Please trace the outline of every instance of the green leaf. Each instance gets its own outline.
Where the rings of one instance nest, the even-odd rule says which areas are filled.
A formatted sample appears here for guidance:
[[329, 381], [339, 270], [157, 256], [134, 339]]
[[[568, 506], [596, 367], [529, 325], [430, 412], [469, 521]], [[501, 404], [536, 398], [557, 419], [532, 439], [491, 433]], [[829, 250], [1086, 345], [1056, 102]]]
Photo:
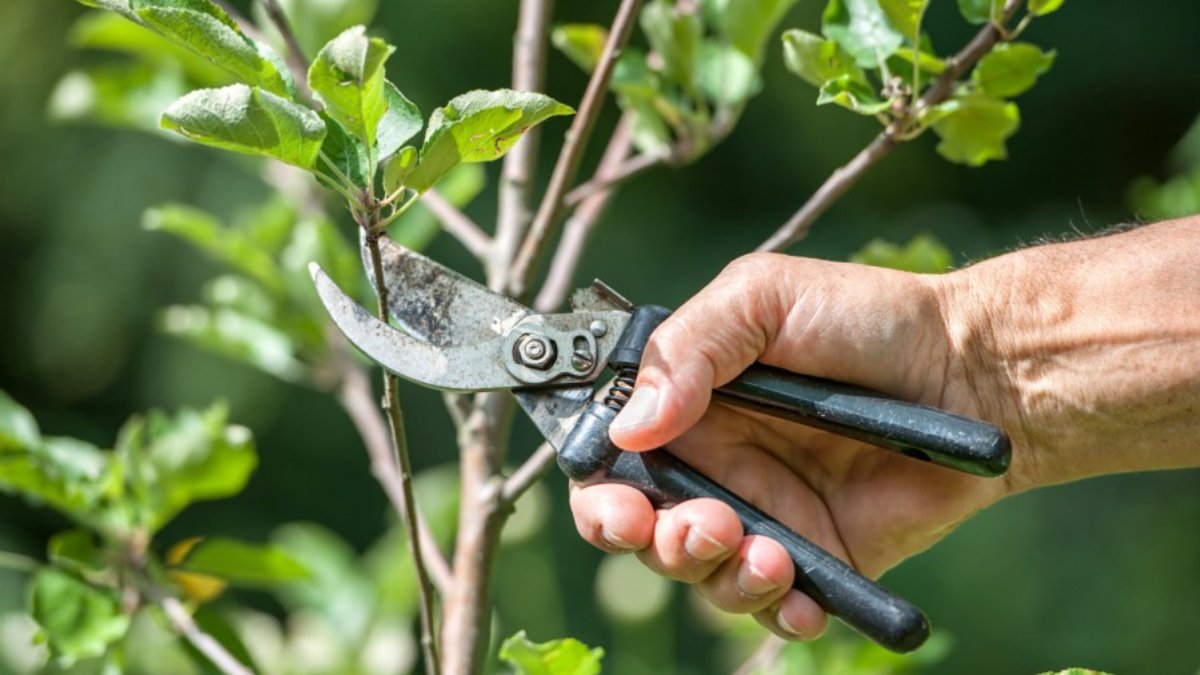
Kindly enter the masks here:
[[977, 25], [988, 23], [999, 16], [1004, 4], [1004, 0], [958, 0], [959, 11], [969, 23]]
[[406, 146], [396, 153], [387, 162], [384, 168], [383, 183], [385, 191], [389, 196], [404, 186], [411, 172], [415, 168], [419, 152], [413, 146]]
[[132, 6], [144, 23], [169, 39], [188, 48], [217, 65], [227, 70], [244, 82], [283, 97], [294, 96], [294, 86], [278, 55], [243, 34], [233, 19], [222, 9], [208, 0], [133, 0]]
[[799, 0], [704, 0], [705, 16], [721, 35], [743, 53], [751, 58], [756, 64], [761, 63], [764, 49], [769, 38], [784, 16]]
[[689, 91], [693, 88], [693, 71], [703, 30], [699, 16], [693, 13], [676, 11], [674, 7], [663, 0], [654, 0], [643, 7], [640, 23], [652, 50], [662, 59], [664, 72], [668, 79]]
[[863, 68], [877, 68], [903, 44], [905, 38], [891, 26], [878, 0], [831, 0], [824, 11], [822, 31], [826, 37], [836, 42], [855, 59], [857, 65]]
[[105, 569], [108, 565], [93, 533], [83, 529], [71, 529], [54, 535], [48, 543], [48, 557], [52, 563], [76, 573], [95, 572]]
[[249, 276], [273, 292], [280, 293], [284, 289], [283, 272], [255, 238], [238, 229], [224, 227], [216, 217], [204, 211], [184, 205], [169, 203], [146, 211], [143, 217], [143, 228], [153, 231], [160, 230], [179, 237], [215, 259]]
[[326, 113], [338, 121], [369, 148], [374, 148], [378, 125], [388, 110], [388, 98], [385, 92], [385, 61], [396, 49], [379, 38], [366, 37], [364, 26], [355, 26], [345, 31], [323, 47], [309, 69], [308, 78], [310, 88], [326, 105]]
[[750, 58], [734, 47], [706, 40], [700, 47], [696, 64], [696, 81], [701, 91], [711, 100], [720, 105], [735, 106], [742, 104], [759, 91], [761, 85], [755, 64]]
[[584, 71], [590, 73], [596, 66], [602, 54], [604, 45], [607, 39], [607, 30], [602, 26], [595, 24], [574, 23], [556, 26], [553, 30], [551, 36], [552, 44], [569, 59]]
[[141, 23], [141, 20], [131, 6], [129, 0], [77, 0], [83, 5], [96, 8], [106, 9], [114, 12], [135, 23]]
[[[162, 110], [188, 92], [189, 88], [178, 68], [172, 65], [160, 65], [138, 62], [115, 62], [92, 65], [85, 69], [68, 72], [57, 84], [48, 102], [48, 113], [54, 120], [71, 121], [86, 120], [103, 124], [161, 133], [160, 120]], [[123, 24], [134, 25], [117, 17]]]
[[1036, 16], [1043, 16], [1058, 10], [1064, 4], [1064, 0], [1029, 0], [1028, 8], [1031, 13]]
[[380, 599], [378, 591], [365, 575], [353, 548], [335, 534], [317, 525], [302, 523], [292, 523], [278, 528], [271, 536], [272, 541], [294, 559], [302, 561], [308, 572], [308, 577], [284, 584], [277, 592], [284, 606], [293, 611], [312, 612], [327, 619], [329, 623], [348, 644], [358, 643], [366, 633]]
[[313, 170], [337, 185], [344, 185], [347, 178], [351, 184], [347, 187], [367, 188], [370, 174], [370, 161], [369, 150], [363, 142], [343, 127], [341, 123], [329, 117], [323, 112], [321, 116], [327, 131], [321, 147], [321, 155], [316, 162]]
[[980, 60], [973, 73], [972, 80], [982, 93], [997, 97], [1006, 98], [1016, 96], [1030, 89], [1035, 83], [1038, 77], [1049, 69], [1055, 60], [1055, 51], [1044, 52], [1034, 45], [1026, 43], [1004, 43], [997, 46]]
[[208, 308], [197, 306], [171, 306], [162, 311], [159, 327], [165, 333], [188, 341], [200, 348], [249, 365], [287, 382], [304, 383], [308, 376], [308, 368], [299, 359], [297, 345], [290, 336], [269, 323], [232, 308]]
[[172, 417], [154, 410], [143, 420], [135, 418], [128, 423], [117, 451], [128, 467], [138, 503], [142, 509], [143, 525], [153, 533], [192, 502], [229, 497], [241, 491], [257, 463], [251, 432], [243, 426], [227, 425], [227, 409], [219, 403], [202, 412], [185, 410]]
[[[187, 48], [169, 40], [138, 22], [133, 22], [111, 12], [89, 12], [82, 15], [70, 28], [67, 39], [68, 44], [80, 49], [95, 49], [113, 51], [132, 55], [145, 62], [142, 66], [157, 66], [156, 70], [167, 67], [176, 72], [181, 68], [190, 82], [203, 86], [221, 86], [231, 83], [230, 73]], [[164, 104], [155, 113], [155, 119], [161, 110]]]
[[941, 242], [930, 234], [919, 234], [902, 247], [881, 239], [873, 239], [860, 251], [849, 258], [852, 262], [925, 274], [943, 273], [949, 271], [953, 263], [953, 257]]
[[60, 656], [68, 665], [76, 660], [100, 656], [112, 644], [123, 638], [129, 627], [129, 617], [122, 613], [120, 603], [115, 591], [93, 587], [67, 573], [50, 568], [43, 568], [32, 579], [30, 591], [30, 612], [40, 627], [48, 645], [54, 654]]
[[854, 79], [850, 76], [843, 76], [826, 82], [820, 89], [817, 105], [836, 104], [863, 115], [873, 116], [888, 110], [890, 103], [886, 100], [881, 99], [875, 91], [868, 85]]
[[[422, 204], [418, 202], [391, 226], [389, 234], [396, 242], [416, 251], [424, 250], [441, 231], [441, 225], [435, 216]], [[462, 164], [451, 171], [439, 184], [438, 188], [443, 197], [456, 206], [461, 208], [478, 196], [485, 186], [486, 178], [483, 168], [472, 164]]]
[[40, 445], [40, 434], [36, 421], [29, 411], [15, 402], [8, 394], [0, 389], [0, 453], [15, 450], [28, 450]]
[[535, 643], [529, 640], [523, 630], [505, 640], [499, 649], [499, 658], [514, 666], [517, 675], [599, 675], [601, 667], [601, 661], [605, 651], [601, 648], [589, 649], [586, 645], [572, 638], [565, 638], [542, 643]]
[[408, 178], [408, 187], [423, 193], [457, 164], [490, 161], [503, 156], [529, 128], [552, 116], [573, 114], [573, 109], [542, 94], [504, 90], [487, 91], [477, 90], [455, 97], [444, 107], [434, 111], [427, 126], [425, 139], [417, 166]]
[[174, 130], [196, 142], [247, 154], [268, 156], [306, 169], [313, 168], [326, 132], [325, 125], [316, 112], [268, 92], [238, 84], [219, 89], [197, 90], [180, 99], [163, 113], [162, 128]]
[[423, 124], [422, 116], [417, 106], [404, 96], [392, 82], [385, 82], [385, 92], [388, 108], [378, 127], [378, 157], [385, 161], [398, 151], [419, 132]]
[[921, 22], [930, 0], [879, 0], [879, 4], [890, 23], [905, 36], [912, 39], [919, 33]]
[[304, 566], [278, 546], [253, 544], [226, 538], [206, 538], [193, 547], [182, 561], [174, 567], [181, 570], [219, 577], [232, 583], [247, 586], [267, 586], [307, 578], [308, 574]]
[[1019, 110], [1015, 104], [981, 94], [973, 94], [941, 104], [938, 109], [943, 116], [931, 125], [941, 140], [936, 150], [948, 160], [973, 166], [979, 166], [992, 159], [1003, 159], [1007, 157], [1005, 140], [1017, 131], [1020, 121]]
[[846, 76], [855, 81], [866, 83], [865, 75], [848, 54], [835, 42], [805, 31], [794, 29], [783, 33], [784, 58], [787, 68], [802, 79], [819, 88], [828, 81]]
[[33, 447], [0, 453], [0, 490], [16, 493], [36, 504], [45, 504], [80, 522], [98, 527], [102, 525], [103, 516], [100, 512], [110, 498], [120, 492], [120, 474], [114, 467], [108, 454], [87, 443], [69, 438], [46, 437]]
[[896, 62], [899, 61], [903, 63], [909, 76], [904, 79], [911, 79], [912, 66], [916, 65], [922, 73], [935, 76], [943, 74], [946, 67], [945, 61], [924, 51], [915, 52], [912, 48], [902, 47], [896, 51], [888, 65], [893, 67], [893, 74], [896, 74]]

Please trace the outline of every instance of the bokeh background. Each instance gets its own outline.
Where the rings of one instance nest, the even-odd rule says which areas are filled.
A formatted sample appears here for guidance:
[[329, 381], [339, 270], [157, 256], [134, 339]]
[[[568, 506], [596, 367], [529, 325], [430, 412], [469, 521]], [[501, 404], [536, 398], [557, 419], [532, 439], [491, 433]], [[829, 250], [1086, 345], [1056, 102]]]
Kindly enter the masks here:
[[[108, 445], [121, 421], [133, 411], [229, 400], [235, 420], [252, 428], [260, 441], [261, 464], [248, 489], [237, 498], [194, 507], [169, 527], [167, 540], [198, 533], [263, 539], [282, 522], [320, 523], [360, 549], [372, 543], [388, 523], [387, 509], [350, 424], [330, 400], [159, 334], [154, 327], [160, 307], [192, 301], [216, 267], [182, 242], [140, 227], [144, 209], [171, 200], [227, 215], [264, 200], [267, 190], [251, 171], [216, 152], [133, 131], [47, 121], [47, 102], [56, 83], [67, 70], [101, 57], [68, 48], [63, 37], [83, 8], [65, 0], [6, 0], [0, 10], [0, 387], [33, 410], [45, 431]], [[901, 243], [924, 231], [941, 239], [961, 264], [1036, 240], [1156, 215], [1131, 197], [1131, 186], [1144, 177], [1163, 180], [1181, 169], [1171, 153], [1200, 111], [1200, 3], [1071, 0], [1062, 11], [1034, 23], [1026, 39], [1059, 52], [1053, 70], [1020, 100], [1023, 128], [1009, 144], [1010, 159], [973, 170], [938, 158], [929, 137], [899, 149], [823, 218], [795, 254], [842, 260], [876, 236]], [[1193, 471], [1102, 478], [1019, 496], [981, 514], [932, 550], [888, 574], [886, 584], [922, 605], [953, 645], [929, 673], [1027, 673], [1082, 665], [1119, 673], [1195, 673], [1200, 666], [1200, 477]], [[815, 91], [784, 71], [778, 43], [773, 43], [765, 72], [766, 85], [730, 138], [701, 162], [681, 170], [656, 170], [620, 191], [580, 268], [580, 283], [597, 276], [639, 301], [676, 305], [781, 223], [828, 174], [871, 138], [877, 124], [839, 109], [813, 107]], [[566, 507], [564, 479], [551, 474], [540, 497], [524, 506], [527, 532], [507, 547], [499, 563], [496, 589], [501, 633], [523, 628], [539, 640], [568, 634], [608, 649], [611, 672], [704, 673], [728, 671], [733, 633], [745, 632], [707, 617], [682, 587], [648, 585], [608, 563], [596, 589], [601, 556], [577, 538]], [[507, 87], [516, 1], [382, 2], [375, 26], [399, 47], [388, 75], [426, 112], [466, 89]], [[402, 393], [418, 468], [440, 467], [454, 460], [452, 426], [438, 396], [406, 385]], [[57, 517], [13, 498], [0, 498], [0, 548], [41, 555], [46, 537], [64, 526]], [[935, 0], [928, 24], [941, 52], [950, 52], [972, 34], [948, 0]], [[567, 103], [578, 100], [586, 80], [564, 57], [552, 55], [546, 92]], [[606, 21], [616, 2], [558, 2], [557, 21]], [[472, 275], [480, 271], [453, 239], [440, 238], [430, 255]], [[23, 576], [0, 571], [0, 613], [23, 605]], [[782, 27], [818, 27], [822, 2], [802, 0]], [[489, 166], [489, 192], [468, 208], [479, 223], [493, 222], [496, 166]], [[534, 431], [521, 420], [513, 448], [518, 458], [536, 446]], [[563, 124], [549, 124], [542, 168], [549, 168]], [[250, 594], [243, 601], [275, 612], [269, 596]], [[617, 118], [611, 106], [601, 122], [602, 134]]]

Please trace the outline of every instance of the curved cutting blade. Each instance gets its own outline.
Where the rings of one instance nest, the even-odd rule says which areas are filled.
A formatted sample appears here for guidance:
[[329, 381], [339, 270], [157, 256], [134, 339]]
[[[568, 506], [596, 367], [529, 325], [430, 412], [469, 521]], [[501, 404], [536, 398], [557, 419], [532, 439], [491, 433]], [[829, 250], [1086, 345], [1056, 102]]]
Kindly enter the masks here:
[[[509, 389], [523, 385], [505, 367], [498, 356], [505, 340], [501, 335], [493, 334], [490, 339], [464, 345], [442, 346], [418, 339], [392, 327], [380, 320], [344, 293], [316, 263], [311, 263], [309, 269], [320, 298], [333, 321], [351, 342], [370, 358], [398, 376], [429, 387], [451, 391], [473, 391]], [[458, 315], [454, 320], [444, 319], [452, 333]]]
[[[424, 256], [398, 244], [386, 237], [379, 240], [385, 285], [389, 292], [389, 309], [394, 320], [413, 336], [439, 347], [475, 345], [504, 334], [508, 328], [531, 312], [528, 308]], [[373, 267], [364, 248], [364, 265], [373, 280]]]

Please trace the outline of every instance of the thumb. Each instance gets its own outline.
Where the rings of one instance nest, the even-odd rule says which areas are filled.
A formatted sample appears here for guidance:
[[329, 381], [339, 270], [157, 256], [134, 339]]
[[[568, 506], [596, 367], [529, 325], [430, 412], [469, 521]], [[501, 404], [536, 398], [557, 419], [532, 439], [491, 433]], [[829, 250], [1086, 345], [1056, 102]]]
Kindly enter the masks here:
[[713, 389], [729, 382], [760, 357], [775, 333], [781, 316], [778, 286], [766, 270], [776, 255], [755, 254], [735, 261], [707, 287], [677, 310], [655, 330], [647, 342], [632, 397], [610, 426], [610, 437], [615, 444], [626, 450], [650, 450], [670, 442], [699, 421], [709, 404]]

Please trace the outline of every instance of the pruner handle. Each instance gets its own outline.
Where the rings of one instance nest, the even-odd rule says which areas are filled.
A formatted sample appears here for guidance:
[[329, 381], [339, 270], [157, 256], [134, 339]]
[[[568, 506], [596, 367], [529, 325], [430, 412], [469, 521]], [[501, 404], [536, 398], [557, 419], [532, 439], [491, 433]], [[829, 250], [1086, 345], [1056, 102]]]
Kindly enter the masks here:
[[643, 492], [656, 508], [666, 508], [691, 499], [706, 497], [718, 499], [730, 505], [741, 520], [745, 533], [766, 536], [780, 543], [788, 553], [795, 566], [795, 588], [813, 598], [822, 608], [884, 647], [897, 652], [908, 652], [920, 646], [929, 635], [929, 623], [919, 609], [861, 574], [850, 566], [662, 449], [639, 453], [622, 451], [609, 441], [608, 428], [618, 412], [600, 403], [591, 403], [560, 449], [558, 464], [569, 477], [584, 484], [617, 483], [629, 485]]

